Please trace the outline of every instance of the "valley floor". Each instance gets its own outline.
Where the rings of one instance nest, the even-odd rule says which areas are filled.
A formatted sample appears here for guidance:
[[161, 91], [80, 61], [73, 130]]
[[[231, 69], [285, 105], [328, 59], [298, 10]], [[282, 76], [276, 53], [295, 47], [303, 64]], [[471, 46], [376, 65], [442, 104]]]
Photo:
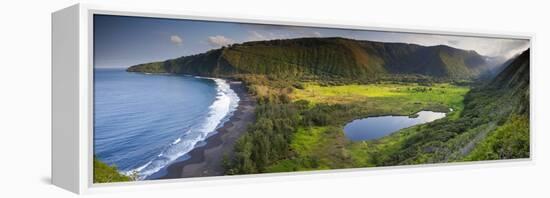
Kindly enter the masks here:
[[[347, 119], [334, 118], [335, 122], [313, 126], [301, 126], [296, 131], [290, 145], [295, 154], [292, 158], [279, 161], [268, 167], [266, 172], [281, 172], [292, 171], [379, 166], [376, 158], [386, 158], [385, 154], [401, 145], [404, 141], [422, 125], [415, 126], [401, 130], [378, 140], [353, 142], [344, 136], [343, 127], [346, 123], [354, 119], [382, 115], [411, 115], [422, 110], [429, 110], [447, 112], [448, 116], [446, 119], [456, 119], [462, 110], [464, 97], [470, 88], [463, 86], [459, 86], [443, 83], [424, 86], [412, 83], [404, 84], [382, 83], [381, 84], [330, 86], [320, 86], [316, 84], [308, 84], [302, 89], [296, 89], [290, 97], [295, 101], [304, 100], [308, 101], [311, 107], [336, 105], [349, 107], [348, 111], [360, 112], [347, 115], [338, 115]], [[335, 112], [325, 112], [330, 115]]]
[[[470, 90], [470, 87], [446, 83], [419, 84], [415, 83], [381, 83], [361, 85], [357, 84], [325, 86], [311, 82], [294, 86], [288, 94], [288, 99], [278, 102], [271, 99], [259, 105], [256, 112], [257, 120], [237, 143], [235, 147], [236, 156], [226, 165], [226, 174], [241, 174], [349, 168], [453, 162], [458, 161], [496, 159], [521, 158], [528, 156], [528, 117], [511, 118], [512, 114], [511, 109], [517, 105], [506, 99], [506, 93], [483, 90]], [[421, 124], [402, 129], [384, 137], [375, 140], [353, 141], [346, 137], [343, 129], [346, 124], [356, 119], [374, 116], [389, 115], [412, 115], [423, 110], [435, 111], [448, 113], [446, 117], [429, 123]], [[495, 145], [514, 145], [495, 151]], [[525, 131], [525, 133], [510, 132], [516, 130]], [[497, 137], [506, 139], [501, 142]]]

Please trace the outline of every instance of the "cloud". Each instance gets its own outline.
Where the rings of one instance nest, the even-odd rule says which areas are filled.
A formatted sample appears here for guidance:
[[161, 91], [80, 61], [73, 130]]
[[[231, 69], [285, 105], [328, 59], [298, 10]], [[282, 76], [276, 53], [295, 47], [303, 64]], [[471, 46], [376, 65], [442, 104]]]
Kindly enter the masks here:
[[[291, 27], [293, 28], [281, 29], [283, 28], [275, 29], [271, 30], [264, 33], [260, 33], [259, 31], [253, 30], [249, 31], [249, 35], [248, 40], [251, 41], [269, 40], [280, 39], [296, 38], [309, 37], [322, 37], [322, 34], [318, 31], [313, 31], [309, 29], [305, 28]], [[282, 31], [276, 31], [278, 30], [284, 30]]]
[[395, 42], [412, 43], [426, 46], [443, 45], [447, 45], [456, 48], [467, 50], [473, 50], [482, 55], [494, 57], [502, 57], [509, 58], [529, 48], [530, 44], [528, 40], [522, 39], [493, 38], [489, 37], [467, 36], [443, 35], [412, 33], [395, 33], [391, 34], [385, 33], [378, 33], [371, 35], [363, 34], [359, 39], [387, 42]]
[[209, 44], [215, 47], [220, 47], [229, 45], [235, 42], [235, 41], [224, 36], [218, 35], [214, 36], [212, 36], [208, 37], [208, 40]]
[[458, 36], [438, 36], [440, 37], [433, 39], [440, 42], [445, 43], [444, 41], [447, 40], [447, 45], [458, 48], [469, 50], [474, 50], [479, 53], [486, 56], [511, 58], [513, 56], [525, 50], [530, 46], [528, 40], [518, 39], [491, 38], [486, 37]]
[[366, 40], [384, 42], [392, 42], [416, 44], [425, 46], [446, 45], [456, 48], [467, 50], [473, 50], [480, 54], [485, 56], [509, 58], [529, 48], [530, 44], [528, 40], [522, 39], [514, 39], [476, 36], [467, 36], [438, 34], [418, 33], [378, 31], [317, 28], [287, 26], [265, 25], [249, 25], [244, 26], [248, 29], [248, 37], [243, 41], [255, 41], [279, 39], [288, 39], [306, 37], [341, 37], [362, 40]]
[[256, 31], [249, 31], [250, 36], [249, 36], [248, 40], [251, 41], [255, 41], [268, 40], [268, 37]]
[[497, 54], [504, 57], [509, 58], [510, 58], [524, 51], [529, 48], [530, 48], [530, 42], [527, 40], [511, 39], [507, 39], [500, 42], [499, 43], [500, 45], [493, 48], [493, 54]]
[[176, 35], [172, 35], [171, 37], [170, 35], [170, 41], [174, 44], [180, 46], [178, 45], [182, 45], [183, 41], [183, 40], [180, 36]]
[[322, 37], [322, 34], [319, 32], [315, 31], [314, 33], [313, 31], [311, 35], [314, 37]]
[[456, 45], [460, 42], [457, 40], [450, 40], [446, 42], [449, 44], [452, 45]]

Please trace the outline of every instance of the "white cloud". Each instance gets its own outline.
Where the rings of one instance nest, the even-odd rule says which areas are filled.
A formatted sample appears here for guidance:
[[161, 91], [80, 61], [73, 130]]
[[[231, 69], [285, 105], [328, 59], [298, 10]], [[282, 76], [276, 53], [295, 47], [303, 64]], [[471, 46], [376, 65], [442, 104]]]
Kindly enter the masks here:
[[311, 35], [314, 37], [322, 37], [322, 34], [319, 32], [315, 31], [314, 33], [313, 31]]
[[292, 27], [294, 28], [288, 28], [283, 31], [274, 32], [275, 30], [269, 31], [271, 32], [261, 33], [258, 31], [253, 30], [249, 31], [249, 34], [248, 41], [260, 41], [264, 40], [285, 39], [295, 38], [310, 37], [322, 37], [321, 33], [317, 31], [311, 31], [307, 29], [298, 28]]
[[170, 41], [174, 44], [180, 46], [178, 45], [182, 45], [183, 41], [183, 40], [180, 36], [176, 35], [172, 35], [171, 37], [170, 35]]
[[220, 47], [229, 45], [235, 42], [235, 41], [224, 36], [218, 35], [216, 36], [212, 36], [208, 37], [208, 40], [209, 44], [215, 47]]
[[360, 33], [353, 37], [360, 40], [369, 40], [387, 42], [393, 42], [412, 43], [426, 46], [443, 45], [447, 45], [456, 48], [467, 50], [473, 50], [482, 55], [494, 57], [502, 57], [509, 58], [529, 48], [529, 41], [520, 39], [491, 38], [487, 37], [462, 36], [423, 34], [388, 32], [372, 34], [363, 34]]
[[249, 36], [248, 40], [251, 41], [255, 41], [268, 40], [268, 37], [256, 31], [249, 31], [250, 36]]
[[514, 39], [489, 38], [485, 37], [454, 36], [432, 35], [413, 35], [409, 37], [410, 41], [421, 44], [430, 45], [435, 45], [439, 44], [448, 45], [452, 47], [468, 50], [474, 50], [482, 55], [496, 57], [500, 56], [501, 57], [511, 58], [513, 56], [525, 50], [530, 46], [528, 40]]
[[460, 42], [457, 40], [449, 40], [446, 42], [450, 45], [456, 45]]
[[248, 35], [244, 41], [255, 41], [279, 39], [288, 39], [306, 37], [341, 37], [362, 40], [385, 42], [411, 43], [425, 46], [446, 45], [456, 48], [467, 50], [473, 50], [482, 55], [494, 57], [502, 57], [509, 58], [529, 48], [530, 44], [528, 40], [485, 37], [429, 34], [419, 33], [389, 32], [357, 30], [331, 29], [285, 26], [253, 25], [247, 25]]

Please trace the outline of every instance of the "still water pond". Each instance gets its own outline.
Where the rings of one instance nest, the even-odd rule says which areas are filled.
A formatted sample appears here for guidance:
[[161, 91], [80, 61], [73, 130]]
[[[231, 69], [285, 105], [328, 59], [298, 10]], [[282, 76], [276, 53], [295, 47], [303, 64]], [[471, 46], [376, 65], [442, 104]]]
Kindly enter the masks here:
[[433, 121], [442, 118], [446, 116], [446, 113], [429, 111], [420, 111], [416, 117], [402, 116], [385, 116], [369, 117], [361, 119], [357, 119], [349, 123], [344, 126], [344, 131], [347, 138], [353, 141], [371, 140], [380, 138], [390, 134], [404, 128]]

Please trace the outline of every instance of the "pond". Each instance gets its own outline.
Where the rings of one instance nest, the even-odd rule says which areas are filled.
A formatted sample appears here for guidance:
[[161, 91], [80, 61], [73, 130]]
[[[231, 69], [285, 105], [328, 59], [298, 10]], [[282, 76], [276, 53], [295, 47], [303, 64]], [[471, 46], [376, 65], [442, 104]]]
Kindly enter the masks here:
[[420, 124], [431, 122], [438, 119], [445, 117], [447, 113], [428, 111], [421, 111], [413, 116], [383, 116], [369, 117], [355, 120], [349, 123], [344, 126], [344, 131], [347, 138], [353, 141], [371, 140], [380, 138], [390, 134], [404, 128]]

